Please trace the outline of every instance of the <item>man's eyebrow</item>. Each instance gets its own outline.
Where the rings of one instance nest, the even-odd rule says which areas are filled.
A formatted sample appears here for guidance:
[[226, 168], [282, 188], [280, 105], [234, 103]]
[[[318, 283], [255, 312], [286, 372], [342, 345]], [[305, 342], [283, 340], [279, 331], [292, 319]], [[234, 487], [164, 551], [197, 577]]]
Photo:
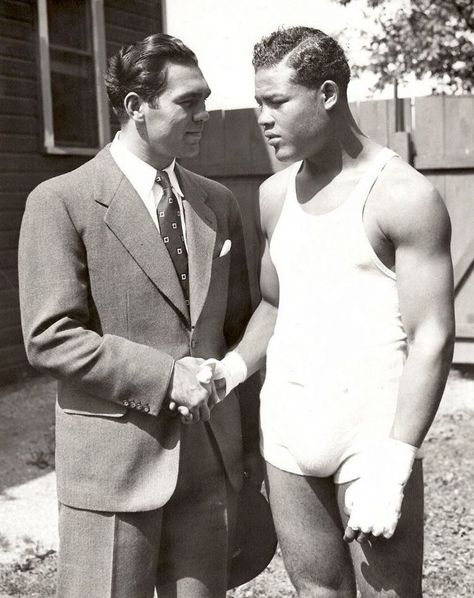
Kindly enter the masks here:
[[200, 99], [204, 97], [204, 99], [208, 98], [212, 91], [208, 88], [206, 88], [199, 92], [194, 91], [186, 92], [185, 92], [175, 98], [179, 101], [181, 100], [194, 99]]
[[264, 100], [268, 101], [272, 101], [280, 99], [284, 99], [287, 95], [282, 93], [276, 92], [268, 92], [270, 93], [266, 93], [259, 95], [255, 95], [255, 100], [258, 102]]

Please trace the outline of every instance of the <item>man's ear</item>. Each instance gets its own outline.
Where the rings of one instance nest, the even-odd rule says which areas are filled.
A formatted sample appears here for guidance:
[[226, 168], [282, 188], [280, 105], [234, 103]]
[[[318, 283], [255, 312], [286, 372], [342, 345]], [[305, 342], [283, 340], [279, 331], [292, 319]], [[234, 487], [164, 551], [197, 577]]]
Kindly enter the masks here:
[[143, 120], [144, 116], [144, 101], [137, 93], [133, 92], [129, 92], [124, 99], [123, 103], [126, 111], [129, 118], [134, 120], [138, 122]]
[[328, 110], [332, 109], [337, 103], [339, 99], [340, 95], [340, 91], [338, 85], [333, 80], [327, 80], [321, 85], [320, 89], [321, 97], [324, 104], [324, 107]]

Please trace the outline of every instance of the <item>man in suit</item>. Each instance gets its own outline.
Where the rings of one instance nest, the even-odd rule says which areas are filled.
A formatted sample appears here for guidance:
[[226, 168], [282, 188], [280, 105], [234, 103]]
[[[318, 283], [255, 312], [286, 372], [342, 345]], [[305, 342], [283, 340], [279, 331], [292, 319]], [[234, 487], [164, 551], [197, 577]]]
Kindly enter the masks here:
[[32, 366], [58, 379], [56, 415], [56, 458], [60, 533], [58, 597], [151, 598], [156, 587], [160, 598], [224, 598], [232, 551], [232, 529], [245, 458], [251, 463], [259, 436], [252, 404], [259, 394], [247, 386], [248, 420], [241, 419], [239, 400], [235, 393], [216, 406], [213, 383], [200, 383], [197, 376], [202, 358], [223, 354], [237, 342], [251, 313], [242, 226], [238, 207], [231, 193], [221, 185], [185, 170], [174, 159], [197, 154], [204, 123], [209, 119], [204, 103], [210, 92], [193, 52], [176, 38], [158, 33], [124, 48], [110, 60], [106, 81], [109, 98], [122, 126], [112, 143], [78, 169], [40, 184], [29, 196], [22, 225], [19, 252], [20, 297], [26, 350]]

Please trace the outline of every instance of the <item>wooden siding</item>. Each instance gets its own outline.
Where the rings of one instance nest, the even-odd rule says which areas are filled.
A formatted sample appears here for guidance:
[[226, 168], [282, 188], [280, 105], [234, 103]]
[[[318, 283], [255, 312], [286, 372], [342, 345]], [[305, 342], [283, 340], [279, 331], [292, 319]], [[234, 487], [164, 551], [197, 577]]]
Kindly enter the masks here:
[[[17, 245], [19, 228], [26, 198], [29, 192], [42, 181], [74, 169], [86, 161], [88, 157], [47, 155], [42, 152], [41, 104], [37, 55], [37, 20], [35, 0], [1, 0], [0, 5], [0, 384], [7, 383], [31, 371], [27, 365], [22, 344], [18, 303], [17, 258]], [[104, 0], [106, 50], [108, 58], [122, 45], [162, 30], [161, 3], [157, 0]]]
[[[75, 156], [55, 156], [42, 153], [41, 109], [37, 61], [36, 4], [35, 0], [1, 0], [0, 5], [0, 385], [28, 371], [21, 341], [17, 275], [17, 243], [19, 227], [27, 194], [40, 182], [79, 166], [87, 159]], [[456, 361], [474, 363], [474, 246], [472, 230], [474, 219], [474, 98], [469, 96], [456, 98], [439, 96], [401, 101], [405, 131], [394, 133], [394, 107], [392, 101], [364, 102], [352, 105], [355, 117], [362, 129], [380, 142], [393, 148], [431, 180], [445, 200], [453, 223], [452, 251], [455, 265], [457, 330]], [[254, 298], [258, 298], [258, 267], [260, 247], [258, 228], [258, 187], [264, 179], [283, 166], [275, 160], [257, 124], [255, 110], [212, 111], [198, 159], [186, 162], [186, 166], [222, 182], [233, 190], [241, 205], [251, 267]], [[162, 29], [160, 3], [156, 0], [104, 0], [107, 57], [116, 52], [120, 46]], [[112, 130], [116, 130], [118, 124], [112, 119]]]

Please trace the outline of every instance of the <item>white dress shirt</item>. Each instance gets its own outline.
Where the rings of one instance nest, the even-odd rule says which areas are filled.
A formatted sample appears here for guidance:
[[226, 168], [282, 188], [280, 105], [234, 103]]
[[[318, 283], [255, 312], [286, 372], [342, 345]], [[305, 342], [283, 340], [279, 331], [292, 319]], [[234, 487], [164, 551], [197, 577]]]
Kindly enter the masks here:
[[[118, 132], [112, 142], [110, 148], [111, 154], [117, 165], [137, 192], [148, 211], [158, 231], [160, 230], [157, 215], [157, 207], [164, 191], [161, 186], [155, 182], [157, 174], [157, 170], [147, 163], [142, 160], [129, 150], [120, 139], [120, 132]], [[186, 235], [185, 218], [183, 202], [184, 197], [174, 170], [176, 160], [174, 158], [168, 167], [162, 169], [168, 173], [173, 193], [179, 203], [181, 221], [185, 244], [187, 250]]]

